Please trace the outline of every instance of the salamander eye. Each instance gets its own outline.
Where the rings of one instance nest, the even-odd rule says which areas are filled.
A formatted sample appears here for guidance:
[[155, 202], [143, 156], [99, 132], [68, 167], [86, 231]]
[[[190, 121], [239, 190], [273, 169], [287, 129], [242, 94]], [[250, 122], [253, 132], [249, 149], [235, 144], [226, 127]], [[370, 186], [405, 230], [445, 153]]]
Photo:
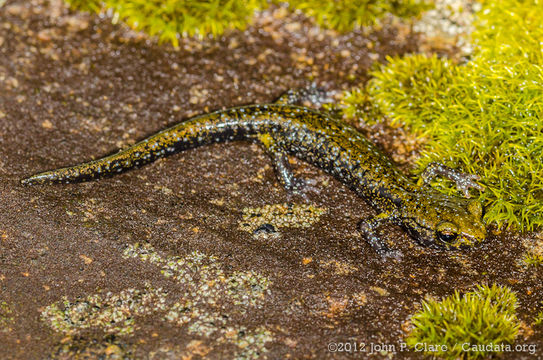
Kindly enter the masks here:
[[441, 241], [449, 243], [453, 242], [457, 237], [458, 235], [457, 233], [447, 232], [439, 232], [438, 230], [437, 235], [438, 237]]
[[458, 236], [458, 231], [456, 226], [452, 223], [447, 222], [443, 222], [438, 225], [437, 229], [437, 238], [443, 242], [448, 243], [452, 243]]

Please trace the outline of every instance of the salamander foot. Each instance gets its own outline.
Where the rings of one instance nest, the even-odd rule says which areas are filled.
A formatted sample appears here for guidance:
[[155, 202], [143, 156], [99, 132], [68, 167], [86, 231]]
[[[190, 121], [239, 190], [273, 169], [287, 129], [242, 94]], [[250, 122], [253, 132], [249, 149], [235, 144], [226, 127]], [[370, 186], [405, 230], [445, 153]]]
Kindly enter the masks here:
[[480, 180], [480, 175], [464, 173], [446, 166], [440, 163], [434, 162], [428, 165], [421, 175], [422, 180], [428, 185], [435, 177], [439, 175], [455, 182], [458, 190], [461, 191], [466, 198], [470, 198], [469, 189], [474, 188], [480, 191], [484, 191], [485, 187], [476, 182]]
[[379, 255], [383, 258], [391, 258], [399, 260], [402, 256], [402, 253], [398, 250], [391, 249], [381, 237], [377, 233], [377, 229], [381, 226], [383, 222], [387, 221], [391, 221], [393, 218], [388, 214], [383, 213], [374, 217], [367, 219], [362, 220], [359, 224], [359, 228], [362, 234], [366, 239], [368, 243], [378, 255]]
[[326, 91], [324, 88], [318, 87], [313, 83], [312, 85], [306, 88], [296, 89], [289, 90], [279, 97], [275, 102], [276, 104], [291, 105], [306, 105], [306, 104], [311, 106], [320, 107], [324, 104], [334, 102], [334, 96], [336, 93], [332, 91]]

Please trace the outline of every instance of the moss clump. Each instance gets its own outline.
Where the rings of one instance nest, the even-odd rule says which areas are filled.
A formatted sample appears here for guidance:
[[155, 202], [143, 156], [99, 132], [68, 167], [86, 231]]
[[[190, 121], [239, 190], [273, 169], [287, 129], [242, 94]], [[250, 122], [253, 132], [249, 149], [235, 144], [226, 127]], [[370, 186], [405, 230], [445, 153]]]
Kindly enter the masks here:
[[339, 31], [350, 31], [357, 27], [374, 25], [378, 20], [388, 14], [394, 15], [405, 18], [413, 17], [432, 7], [431, 2], [422, 0], [367, 0], [335, 1], [325, 0], [290, 0], [288, 2], [291, 6], [300, 10], [309, 16], [314, 18], [318, 24], [324, 27], [335, 29]]
[[543, 264], [543, 258], [541, 255], [537, 254], [530, 253], [526, 253], [523, 259], [523, 262], [528, 266], [539, 266]]
[[[367, 95], [378, 110], [395, 122], [400, 122], [406, 124], [416, 131], [431, 135], [442, 125], [439, 120], [446, 108], [450, 99], [453, 84], [458, 76], [456, 67], [448, 60], [440, 59], [436, 56], [427, 57], [423, 55], [413, 55], [402, 58], [387, 58], [389, 64], [380, 71], [371, 72], [373, 77], [367, 89]], [[352, 97], [351, 102], [356, 105], [356, 99]]]
[[326, 104], [325, 109], [329, 112], [336, 112], [338, 118], [341, 113], [349, 119], [355, 119], [358, 121], [362, 121], [368, 124], [374, 124], [378, 120], [383, 118], [384, 116], [378, 107], [374, 105], [371, 98], [365, 88], [363, 89], [355, 88], [344, 93], [341, 100], [341, 104], [338, 105], [334, 104]]
[[543, 325], [543, 311], [540, 311], [536, 317], [534, 321], [534, 326], [536, 326]]
[[530, 267], [537, 267], [543, 265], [543, 234], [539, 234], [534, 240], [526, 239], [522, 242], [526, 250], [523, 255], [522, 262], [525, 266]]
[[[453, 359], [458, 358], [476, 358], [488, 355], [486, 349], [473, 349], [473, 345], [491, 345], [511, 344], [518, 334], [520, 323], [516, 315], [517, 299], [515, 294], [508, 287], [495, 285], [491, 287], [485, 286], [477, 286], [476, 290], [462, 295], [457, 291], [452, 295], [440, 301], [431, 300], [423, 302], [421, 311], [412, 316], [411, 321], [414, 327], [405, 342], [410, 346], [414, 348], [417, 344], [434, 345], [432, 355]], [[463, 344], [469, 344], [470, 352], [462, 349]], [[492, 352], [498, 352], [494, 348]]]
[[535, 267], [543, 265], [543, 255], [537, 253], [531, 252], [526, 252], [524, 255], [523, 259], [523, 263], [527, 266], [533, 266]]
[[[543, 154], [543, 60], [540, 41], [543, 37], [543, 18], [539, 14], [541, 6], [537, 0], [484, 1], [472, 35], [475, 51], [468, 63], [459, 65], [447, 60], [419, 55], [390, 59], [387, 65], [372, 73], [373, 78], [357, 99], [351, 98], [346, 111], [354, 114], [370, 101], [378, 113], [406, 126], [427, 139], [426, 147], [417, 164], [418, 171], [422, 171], [429, 162], [438, 161], [466, 172], [479, 174], [487, 190], [478, 196], [486, 208], [485, 221], [522, 230], [530, 230], [543, 224], [543, 164], [540, 160]], [[457, 193], [452, 183], [439, 180], [434, 184], [444, 192]]]
[[87, 11], [98, 12], [104, 9], [111, 9], [114, 14], [114, 19], [122, 20], [135, 29], [143, 31], [153, 36], [157, 35], [161, 41], [171, 42], [177, 48], [179, 35], [186, 36], [213, 34], [221, 34], [227, 29], [244, 29], [255, 11], [264, 8], [267, 4], [267, 0], [209, 0], [205, 1], [183, 0], [66, 0], [72, 7]]
[[[76, 9], [98, 13], [104, 10], [112, 10], [114, 21], [122, 20], [135, 29], [143, 31], [153, 36], [157, 35], [161, 41], [171, 42], [177, 48], [179, 41], [179, 36], [190, 36], [197, 35], [202, 37], [208, 34], [219, 35], [228, 29], [244, 29], [250, 21], [256, 11], [263, 10], [271, 3], [279, 4], [285, 2], [280, 0], [208, 0], [204, 1], [188, 0], [64, 0]], [[406, 18], [414, 16], [430, 7], [430, 2], [423, 0], [365, 0], [343, 1], [303, 0], [292, 0], [288, 2], [293, 8], [298, 9], [310, 16], [315, 18], [320, 25], [342, 31], [350, 30], [356, 27], [375, 24], [380, 18], [389, 13], [397, 16]]]

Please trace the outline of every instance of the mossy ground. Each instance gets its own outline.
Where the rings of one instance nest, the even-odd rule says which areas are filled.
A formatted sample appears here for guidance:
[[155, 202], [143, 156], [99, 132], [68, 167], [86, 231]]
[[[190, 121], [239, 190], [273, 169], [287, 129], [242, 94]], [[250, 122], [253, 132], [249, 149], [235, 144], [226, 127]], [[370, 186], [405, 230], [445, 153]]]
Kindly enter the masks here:
[[452, 359], [460, 358], [473, 359], [500, 353], [502, 351], [480, 349], [476, 346], [492, 344], [499, 347], [507, 344], [512, 345], [519, 331], [520, 323], [515, 312], [518, 305], [516, 295], [507, 287], [494, 285], [490, 287], [484, 285], [462, 295], [457, 291], [452, 295], [440, 301], [430, 300], [423, 302], [421, 311], [413, 315], [411, 321], [414, 327], [406, 340], [407, 344], [414, 348], [423, 344], [427, 345], [431, 350], [426, 352], [427, 354]]
[[75, 9], [97, 12], [104, 10], [113, 11], [113, 21], [124, 21], [133, 28], [144, 31], [153, 36], [157, 35], [161, 41], [169, 42], [175, 46], [179, 46], [179, 37], [198, 35], [202, 37], [208, 34], [221, 34], [227, 29], [244, 29], [257, 10], [261, 10], [267, 6], [267, 0], [251, 0], [247, 1], [235, 0], [217, 0], [205, 1], [183, 0], [103, 0], [67, 0]]
[[543, 325], [543, 311], [540, 311], [537, 315], [534, 320], [534, 324], [535, 326], [539, 326]]
[[[541, 4], [537, 1], [483, 1], [483, 9], [478, 13], [472, 40], [475, 49], [467, 62], [459, 64], [437, 56], [417, 55], [387, 59], [387, 64], [372, 72], [372, 78], [365, 89], [348, 92], [345, 96], [347, 116], [360, 115], [369, 121], [385, 117], [404, 125], [424, 139], [426, 143], [415, 172], [421, 172], [429, 162], [437, 161], [470, 173], [479, 174], [487, 190], [483, 193], [472, 193], [483, 202], [485, 209], [484, 217], [488, 224], [522, 230], [533, 230], [543, 225], [543, 164], [540, 160], [543, 154], [543, 58], [540, 42], [543, 37], [543, 19], [539, 14]], [[456, 193], [452, 183], [439, 180], [433, 185], [445, 192]]]
[[342, 1], [312, 0], [291, 0], [287, 3], [295, 9], [298, 9], [314, 19], [322, 26], [340, 31], [347, 31], [364, 26], [371, 26], [376, 24], [379, 19], [391, 14], [399, 17], [406, 18], [416, 17], [423, 11], [432, 7], [431, 1], [417, 0], [364, 0]]
[[264, 10], [272, 3], [277, 5], [286, 4], [294, 11], [299, 10], [311, 17], [322, 26], [340, 31], [348, 31], [361, 26], [372, 26], [381, 18], [391, 14], [401, 17], [407, 18], [416, 16], [426, 9], [431, 8], [431, 3], [423, 0], [369, 0], [341, 1], [303, 0], [282, 1], [278, 0], [210, 0], [206, 1], [180, 0], [65, 0], [76, 9], [98, 13], [104, 10], [113, 12], [113, 21], [122, 20], [135, 29], [144, 31], [151, 35], [157, 35], [161, 41], [167, 41], [177, 47], [179, 43], [179, 36], [191, 36], [198, 35], [203, 38], [209, 34], [222, 35], [226, 29], [245, 29], [253, 17], [255, 12]]
[[[543, 37], [543, 20], [538, 14], [541, 4], [537, 1], [486, 1], [478, 14], [472, 39], [474, 50], [469, 59], [461, 63], [431, 55], [420, 54], [386, 59], [387, 63], [374, 70], [366, 87], [346, 92], [343, 97], [343, 112], [347, 119], [359, 119], [370, 124], [384, 119], [405, 126], [426, 143], [416, 165], [415, 173], [421, 172], [428, 163], [436, 161], [480, 175], [487, 189], [484, 193], [474, 193], [485, 205], [485, 220], [496, 227], [523, 230], [540, 229], [543, 224], [543, 166], [540, 160], [543, 153], [543, 59], [540, 42]], [[482, 288], [462, 296], [457, 292], [441, 302], [431, 301], [423, 303], [423, 310], [413, 317], [414, 329], [406, 341], [413, 346], [418, 343], [447, 344], [447, 352], [434, 351], [429, 354], [453, 358], [461, 356], [469, 358], [488, 356], [486, 352], [464, 351], [457, 345], [464, 343], [513, 343], [519, 324], [513, 309], [501, 311], [490, 299], [499, 288]], [[518, 263], [531, 269], [542, 265], [541, 242], [537, 235], [535, 240], [525, 242], [526, 250]], [[454, 184], [440, 179], [433, 185], [447, 193], [457, 193]], [[505, 288], [503, 297], [510, 297], [510, 302], [516, 302], [514, 295]], [[534, 324], [541, 324], [540, 312]], [[483, 314], [480, 318], [472, 314]]]
[[525, 250], [521, 262], [526, 267], [534, 269], [543, 265], [543, 233], [539, 232], [532, 238], [527, 238], [523, 243]]

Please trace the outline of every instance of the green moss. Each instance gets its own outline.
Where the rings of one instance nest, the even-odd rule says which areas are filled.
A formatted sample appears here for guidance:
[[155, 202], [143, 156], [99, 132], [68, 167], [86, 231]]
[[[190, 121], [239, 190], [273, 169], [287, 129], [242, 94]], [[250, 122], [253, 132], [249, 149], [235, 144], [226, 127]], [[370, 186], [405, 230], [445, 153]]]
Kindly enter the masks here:
[[536, 268], [543, 265], [543, 234], [539, 234], [534, 238], [527, 238], [523, 240], [523, 244], [525, 251], [522, 257], [522, 265], [529, 268]]
[[[362, 121], [368, 124], [373, 124], [383, 118], [384, 116], [380, 109], [373, 103], [366, 89], [366, 88], [361, 89], [355, 88], [350, 91], [345, 92], [342, 97], [340, 105], [332, 104], [326, 104], [325, 108], [328, 112], [333, 111], [342, 113], [349, 119], [355, 119], [358, 121]], [[339, 113], [336, 117], [340, 117]]]
[[[439, 121], [450, 100], [452, 85], [457, 75], [453, 64], [449, 61], [440, 59], [436, 56], [428, 57], [424, 55], [414, 55], [401, 58], [387, 58], [389, 64], [381, 70], [372, 72], [372, 79], [367, 89], [367, 95], [376, 108], [395, 122], [400, 122], [408, 125], [414, 130], [430, 133], [436, 132], [434, 128], [440, 126]], [[356, 98], [351, 96], [351, 103], [356, 104]]]
[[440, 301], [431, 300], [423, 302], [421, 311], [412, 316], [413, 329], [405, 341], [409, 346], [414, 347], [418, 344], [433, 345], [439, 350], [429, 354], [452, 359], [457, 358], [476, 358], [488, 355], [485, 349], [474, 350], [467, 352], [462, 349], [462, 344], [478, 345], [488, 345], [511, 344], [518, 334], [520, 323], [516, 315], [517, 299], [515, 294], [508, 287], [495, 285], [491, 287], [485, 286], [477, 286], [476, 290], [462, 295], [457, 291], [452, 295]]
[[543, 265], [543, 255], [533, 252], [526, 252], [524, 255], [523, 259], [523, 263], [527, 266], [531, 266], [535, 267]]
[[171, 42], [174, 46], [178, 46], [178, 35], [187, 36], [198, 35], [202, 37], [208, 34], [221, 34], [228, 29], [244, 29], [256, 10], [261, 10], [267, 6], [267, 0], [209, 0], [205, 1], [183, 0], [66, 0], [72, 7], [86, 11], [98, 12], [104, 9], [111, 9], [114, 13], [114, 20], [118, 19], [124, 21], [134, 29], [141, 30], [153, 36], [157, 35], [161, 41]]
[[[255, 12], [267, 8], [271, 2], [278, 4], [284, 2], [279, 0], [208, 0], [204, 1], [186, 0], [65, 0], [75, 9], [97, 13], [107, 9], [112, 10], [114, 21], [120, 20], [125, 22], [135, 29], [143, 31], [151, 35], [157, 35], [161, 41], [171, 42], [174, 46], [178, 46], [178, 36], [190, 36], [197, 35], [202, 37], [208, 34], [219, 35], [228, 29], [244, 29], [253, 17]], [[303, 0], [292, 0], [288, 2], [294, 9], [299, 9], [308, 15], [315, 18], [317, 22], [323, 26], [341, 31], [346, 31], [361, 26], [375, 24], [379, 18], [389, 13], [406, 18], [411, 17], [430, 7], [429, 2], [422, 0], [365, 0], [343, 1]]]
[[536, 326], [543, 325], [543, 311], [540, 311], [536, 317], [535, 316], [534, 322], [534, 326]]
[[[478, 196], [485, 206], [485, 218], [487, 222], [524, 230], [530, 230], [543, 224], [543, 164], [540, 160], [543, 154], [543, 56], [539, 42], [543, 35], [543, 17], [539, 16], [540, 6], [537, 1], [505, 0], [507, 1], [485, 1], [472, 35], [476, 50], [468, 63], [459, 65], [445, 59], [415, 55], [402, 58], [389, 58], [389, 63], [372, 73], [373, 78], [357, 98], [351, 98], [345, 110], [347, 114], [354, 114], [370, 102], [377, 112], [405, 126], [427, 139], [425, 149], [416, 165], [420, 173], [429, 162], [438, 161], [466, 172], [479, 174], [487, 190]], [[457, 193], [453, 183], [437, 179], [434, 185], [446, 193]]]
[[300, 10], [309, 16], [314, 18], [318, 24], [324, 27], [335, 29], [342, 32], [352, 30], [357, 27], [374, 25], [378, 20], [388, 14], [394, 15], [405, 18], [413, 17], [428, 9], [432, 6], [429, 1], [417, 0], [361, 0], [341, 1], [319, 0], [290, 0], [288, 2], [291, 6]]
[[99, 13], [102, 8], [104, 4], [101, 0], [65, 0], [70, 6], [81, 11], [86, 11]]

